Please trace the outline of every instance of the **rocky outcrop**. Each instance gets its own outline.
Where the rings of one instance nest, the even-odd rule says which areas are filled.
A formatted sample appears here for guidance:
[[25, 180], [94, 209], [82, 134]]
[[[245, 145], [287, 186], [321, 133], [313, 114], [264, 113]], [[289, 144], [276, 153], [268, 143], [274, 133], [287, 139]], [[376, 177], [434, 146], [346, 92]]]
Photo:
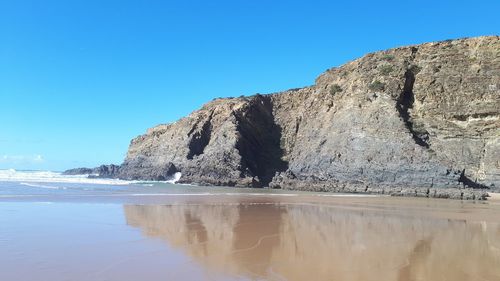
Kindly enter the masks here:
[[282, 159], [283, 151], [280, 145], [281, 130], [274, 118], [272, 96], [257, 95], [249, 98], [221, 99], [213, 101], [197, 112], [172, 124], [158, 126], [149, 130], [147, 134], [134, 139], [131, 144], [127, 157], [120, 171], [120, 177], [127, 179], [154, 179], [158, 176], [157, 172], [162, 170], [165, 177], [172, 176], [173, 172], [161, 168], [173, 164], [182, 174], [181, 182], [196, 183], [214, 185], [262, 187], [269, 184], [276, 173], [287, 169], [287, 162]]
[[78, 168], [75, 168], [67, 170], [62, 173], [64, 175], [89, 175], [94, 174], [94, 170], [93, 168], [89, 168], [82, 167]]
[[259, 187], [322, 191], [367, 192], [431, 197], [482, 198], [484, 193], [476, 192], [477, 188], [499, 188], [500, 183], [500, 40], [498, 36], [454, 40], [404, 47], [373, 53], [339, 67], [330, 69], [319, 76], [313, 86], [273, 94], [215, 100], [175, 123], [156, 126], [132, 141], [126, 158], [119, 172], [119, 177], [127, 179], [154, 179], [169, 177], [176, 172], [182, 172], [181, 182], [215, 185]]
[[94, 168], [78, 168], [67, 170], [62, 173], [65, 175], [89, 175], [89, 177], [108, 178], [112, 178], [116, 177], [119, 173], [120, 167], [119, 165], [109, 164], [111, 165], [102, 165], [98, 167]]

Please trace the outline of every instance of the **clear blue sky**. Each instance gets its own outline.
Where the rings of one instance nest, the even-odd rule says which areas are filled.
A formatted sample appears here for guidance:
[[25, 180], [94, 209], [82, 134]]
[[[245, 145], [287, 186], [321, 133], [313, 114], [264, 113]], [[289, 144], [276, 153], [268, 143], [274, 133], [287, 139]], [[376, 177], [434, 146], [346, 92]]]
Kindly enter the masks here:
[[101, 163], [120, 163], [124, 157], [130, 140], [155, 124], [170, 122], [188, 114], [213, 98], [273, 92], [312, 84], [316, 76], [329, 67], [336, 66], [372, 51], [410, 44], [461, 37], [500, 34], [500, 1], [293, 1], [254, 0], [250, 1], [172, 1], [42, 0], [36, 1], [14, 0], [0, 0], [0, 168], [61, 170], [78, 166], [95, 166]]

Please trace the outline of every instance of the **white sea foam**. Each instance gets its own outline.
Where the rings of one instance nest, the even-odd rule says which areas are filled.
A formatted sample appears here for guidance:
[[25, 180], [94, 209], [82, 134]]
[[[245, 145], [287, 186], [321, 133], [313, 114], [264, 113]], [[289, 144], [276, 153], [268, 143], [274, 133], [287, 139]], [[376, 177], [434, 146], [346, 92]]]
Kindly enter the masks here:
[[[84, 183], [93, 184], [116, 185], [125, 185], [133, 183], [142, 183], [146, 186], [150, 186], [154, 183], [169, 183], [174, 184], [179, 181], [182, 175], [180, 172], [175, 173], [171, 179], [164, 181], [128, 181], [116, 179], [94, 178], [89, 178], [87, 174], [81, 175], [64, 175], [60, 172], [46, 171], [19, 171], [12, 169], [5, 170], [0, 170], [0, 181], [9, 182], [20, 182], [25, 185], [30, 182], [59, 183]], [[91, 175], [95, 177], [99, 175]]]
[[167, 181], [167, 182], [171, 183], [175, 183], [179, 181], [182, 175], [180, 172], [176, 172], [173, 177], [173, 178]]
[[41, 184], [33, 183], [20, 182], [22, 183], [19, 184], [31, 187], [35, 187], [49, 189], [66, 189], [65, 187], [61, 187], [45, 185]]
[[119, 185], [123, 185], [130, 184], [130, 181], [126, 181], [115, 179], [88, 178], [88, 175], [64, 175], [60, 172], [44, 171], [19, 171], [12, 169], [6, 170], [0, 170], [0, 181], [9, 182], [20, 182], [24, 184], [36, 182], [39, 183], [41, 182], [46, 183], [83, 183], [96, 184]]
[[129, 181], [129, 183], [137, 183], [142, 185], [143, 186], [153, 186], [154, 183], [168, 183], [173, 184], [177, 183], [180, 179], [182, 175], [180, 172], [176, 172], [170, 179], [163, 181]]

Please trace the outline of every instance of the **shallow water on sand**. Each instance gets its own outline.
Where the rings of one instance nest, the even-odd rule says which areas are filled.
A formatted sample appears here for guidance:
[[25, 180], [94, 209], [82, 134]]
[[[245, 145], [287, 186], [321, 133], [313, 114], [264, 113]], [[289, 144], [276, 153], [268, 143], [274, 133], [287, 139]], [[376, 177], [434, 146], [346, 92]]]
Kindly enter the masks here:
[[283, 191], [196, 187], [149, 183], [118, 185], [82, 183], [40, 183], [0, 182], [0, 280], [244, 280], [401, 280], [500, 280], [500, 205], [495, 201], [480, 203], [431, 199], [352, 196], [337, 196], [329, 194], [292, 193]]

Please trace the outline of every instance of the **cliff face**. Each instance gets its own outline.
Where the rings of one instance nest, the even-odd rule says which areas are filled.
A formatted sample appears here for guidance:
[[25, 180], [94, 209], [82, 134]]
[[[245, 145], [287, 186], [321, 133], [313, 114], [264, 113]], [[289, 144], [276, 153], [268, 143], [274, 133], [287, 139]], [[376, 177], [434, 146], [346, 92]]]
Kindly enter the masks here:
[[166, 179], [179, 170], [182, 174], [181, 182], [217, 185], [262, 187], [267, 186], [291, 189], [312, 190], [378, 192], [440, 197], [459, 196], [475, 196], [462, 191], [455, 195], [450, 195], [449, 188], [463, 187], [480, 188], [500, 187], [500, 36], [491, 36], [447, 41], [393, 49], [370, 54], [337, 68], [333, 68], [320, 75], [313, 86], [267, 95], [215, 100], [175, 123], [154, 127], [132, 141], [126, 158], [119, 172], [120, 177], [130, 179]]

